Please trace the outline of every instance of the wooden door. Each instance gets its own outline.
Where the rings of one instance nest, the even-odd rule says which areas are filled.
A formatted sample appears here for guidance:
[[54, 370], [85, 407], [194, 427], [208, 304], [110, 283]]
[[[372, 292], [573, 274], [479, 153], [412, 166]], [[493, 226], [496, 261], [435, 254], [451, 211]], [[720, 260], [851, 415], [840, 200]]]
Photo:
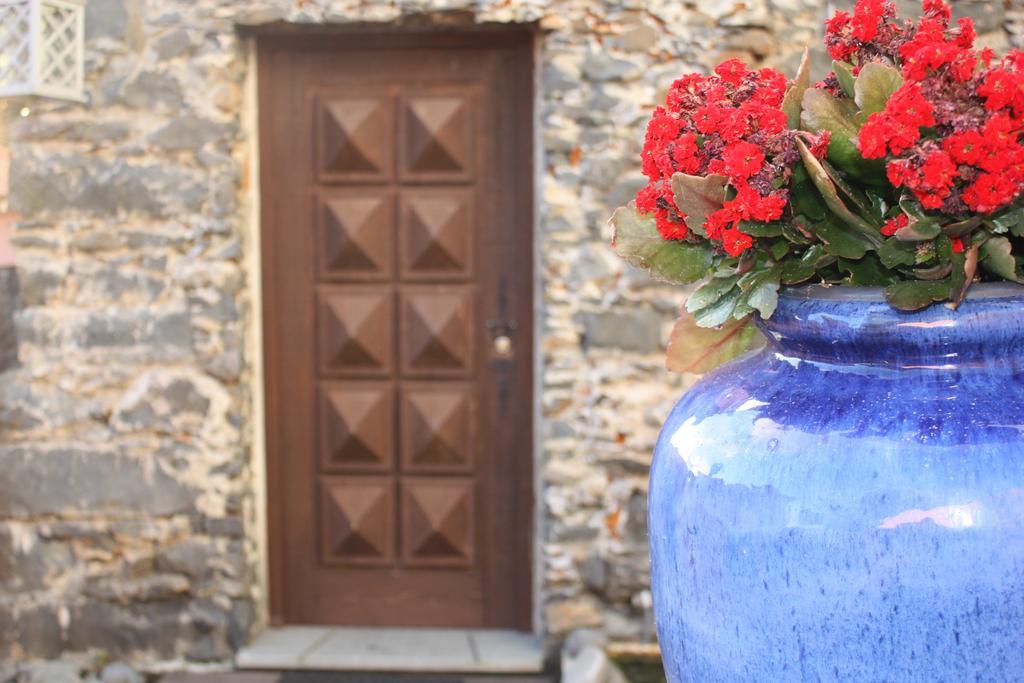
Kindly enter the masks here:
[[532, 158], [532, 51], [528, 34], [490, 33], [475, 35], [386, 33], [334, 36], [259, 38], [259, 64], [263, 279], [272, 613], [277, 623], [530, 628], [532, 504]]

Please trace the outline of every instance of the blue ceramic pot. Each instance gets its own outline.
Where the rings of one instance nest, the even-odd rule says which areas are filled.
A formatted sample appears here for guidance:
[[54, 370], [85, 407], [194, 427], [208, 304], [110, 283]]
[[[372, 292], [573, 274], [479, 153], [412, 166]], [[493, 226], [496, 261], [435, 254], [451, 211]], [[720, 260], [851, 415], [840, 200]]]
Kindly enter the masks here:
[[912, 314], [891, 310], [875, 288], [812, 288], [785, 292], [772, 319], [759, 323], [771, 342], [765, 350], [709, 374], [679, 401], [661, 431], [651, 475], [649, 519], [656, 622], [669, 681], [778, 683], [783, 681], [944, 682], [1024, 680], [1024, 288], [995, 284], [976, 286], [957, 312], [941, 304]]

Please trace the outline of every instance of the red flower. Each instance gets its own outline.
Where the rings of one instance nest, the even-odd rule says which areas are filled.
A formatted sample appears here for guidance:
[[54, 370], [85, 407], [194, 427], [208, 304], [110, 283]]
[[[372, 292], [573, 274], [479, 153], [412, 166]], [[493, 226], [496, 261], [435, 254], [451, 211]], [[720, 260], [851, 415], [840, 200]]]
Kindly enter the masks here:
[[817, 140], [810, 146], [809, 150], [814, 157], [821, 159], [826, 156], [831, 139], [831, 131], [825, 130], [818, 134]]
[[734, 182], [744, 180], [757, 173], [761, 168], [765, 159], [765, 155], [757, 145], [747, 142], [739, 141], [728, 147], [723, 155], [723, 171]]
[[982, 156], [984, 141], [980, 133], [974, 130], [970, 130], [962, 133], [950, 135], [942, 141], [942, 147], [955, 162], [965, 164], [976, 164]]
[[957, 45], [962, 48], [967, 49], [972, 48], [976, 37], [975, 26], [973, 20], [969, 17], [963, 17], [958, 19], [959, 33], [957, 37]]
[[656, 207], [655, 216], [656, 227], [663, 240], [677, 240], [686, 238], [688, 234], [688, 229], [685, 223], [685, 218], [676, 208], [671, 183], [663, 182], [659, 188], [659, 200]]
[[826, 34], [838, 34], [844, 31], [850, 24], [851, 17], [846, 11], [836, 11], [831, 19], [826, 20], [825, 24]]
[[926, 156], [922, 169], [923, 181], [934, 190], [946, 189], [948, 193], [948, 187], [957, 176], [957, 170], [955, 165], [948, 154], [942, 151], [934, 151]]
[[952, 251], [955, 253], [964, 253], [965, 247], [963, 239], [959, 237], [955, 237], [951, 239], [952, 245]]
[[857, 0], [852, 21], [853, 35], [856, 39], [862, 42], [871, 41], [878, 33], [878, 26], [883, 17], [886, 3], [882, 0]]
[[963, 191], [963, 199], [971, 209], [980, 213], [990, 213], [1013, 200], [1019, 191], [1016, 185], [1002, 175], [990, 173], [981, 173], [976, 180]]
[[777, 134], [787, 129], [787, 118], [784, 112], [776, 106], [770, 106], [758, 104], [745, 104], [742, 108], [745, 113], [756, 122], [756, 130], [770, 134]]
[[724, 249], [727, 254], [734, 257], [738, 256], [752, 246], [753, 242], [752, 237], [744, 233], [737, 228], [733, 227], [723, 230], [722, 237], [722, 244]]
[[732, 226], [741, 219], [732, 206], [726, 206], [721, 209], [716, 210], [709, 215], [705, 223], [705, 232], [710, 239], [720, 241], [724, 231]]
[[899, 121], [908, 126], [930, 126], [934, 124], [933, 107], [924, 96], [919, 85], [915, 83], [908, 83], [901, 86], [891, 97], [886, 106], [885, 111]]
[[[779, 109], [789, 83], [780, 72], [766, 68], [751, 73], [740, 61], [731, 60], [720, 65], [713, 76], [690, 75], [679, 79], [672, 84], [664, 106], [656, 108], [649, 123], [641, 156], [643, 170], [650, 183], [636, 195], [636, 210], [653, 215], [659, 234], [666, 240], [695, 239], [686, 226], [685, 217], [676, 204], [671, 188], [671, 175], [681, 172], [696, 176], [723, 172], [738, 193], [723, 208], [710, 214], [703, 227], [707, 238], [734, 252], [742, 251], [754, 243], [754, 238], [737, 231], [740, 220], [772, 221], [782, 217], [789, 201], [786, 189], [773, 189], [763, 194], [748, 185], [748, 179], [757, 174], [759, 187], [785, 188], [793, 171], [793, 159], [798, 159], [795, 131], [788, 131], [786, 115]], [[728, 245], [721, 242], [727, 231], [731, 237]]]
[[780, 218], [787, 203], [787, 198], [783, 194], [773, 193], [762, 195], [753, 188], [747, 185], [740, 185], [736, 200], [743, 218], [766, 222], [774, 221]]
[[881, 228], [881, 233], [886, 236], [893, 236], [899, 229], [908, 225], [909, 221], [908, 217], [905, 213], [900, 213], [895, 217], [887, 221]]
[[741, 84], [744, 78], [749, 72], [743, 62], [738, 59], [729, 59], [719, 64], [715, 69], [715, 73], [721, 77], [723, 81], [732, 85], [737, 86]]
[[886, 116], [881, 111], [871, 115], [866, 123], [862, 126], [858, 135], [857, 146], [863, 156], [868, 159], [880, 158], [886, 156], [888, 135], [886, 130], [889, 126]]
[[693, 123], [698, 131], [705, 134], [710, 134], [716, 132], [717, 128], [718, 107], [709, 105], [698, 108], [693, 115]]
[[691, 175], [697, 172], [700, 165], [700, 161], [698, 157], [699, 149], [697, 143], [697, 136], [693, 133], [684, 133], [675, 142], [671, 157], [678, 170]]
[[927, 17], [935, 19], [944, 25], [948, 23], [951, 17], [951, 8], [946, 4], [944, 0], [923, 0], [922, 5], [923, 14]]
[[919, 127], [915, 125], [907, 125], [895, 119], [890, 119], [889, 138], [889, 146], [892, 154], [897, 155], [914, 145], [920, 138], [920, 134]]
[[918, 188], [913, 191], [914, 193], [923, 207], [927, 209], [939, 209], [942, 205], [944, 200], [947, 195], [939, 192], [931, 192]]
[[653, 213], [658, 205], [656, 204], [659, 194], [659, 189], [657, 185], [649, 184], [640, 190], [636, 196], [636, 208], [639, 213]]
[[893, 160], [887, 164], [887, 179], [896, 187], [913, 184], [917, 182], [917, 173], [907, 160]]
[[749, 133], [748, 119], [744, 112], [738, 109], [723, 109], [719, 110], [719, 114], [716, 124], [716, 131], [727, 142], [734, 142], [740, 139]]
[[1003, 108], [1013, 102], [1016, 93], [1024, 84], [1019, 75], [997, 68], [989, 71], [981, 84], [977, 89], [978, 94], [985, 98], [985, 107], [990, 110], [995, 110]]

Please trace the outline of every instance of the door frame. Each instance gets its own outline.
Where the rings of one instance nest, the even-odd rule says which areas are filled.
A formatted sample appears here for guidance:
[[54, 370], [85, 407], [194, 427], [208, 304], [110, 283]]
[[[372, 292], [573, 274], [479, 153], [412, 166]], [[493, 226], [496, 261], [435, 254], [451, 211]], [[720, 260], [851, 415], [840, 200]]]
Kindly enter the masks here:
[[513, 191], [528, 221], [532, 271], [528, 276], [531, 315], [525, 324], [534, 347], [524, 351], [523, 368], [530, 373], [530, 434], [526, 440], [533, 450], [505, 466], [515, 481], [518, 519], [529, 519], [530, 527], [525, 547], [513, 550], [528, 553], [528, 575], [507, 586], [524, 605], [527, 619], [519, 620], [537, 633], [541, 628], [539, 614], [541, 512], [535, 501], [539, 500], [540, 410], [540, 341], [535, 332], [541, 298], [538, 258], [538, 207], [535, 199], [540, 160], [538, 155], [536, 25], [482, 25], [477, 27], [412, 30], [385, 24], [318, 25], [309, 27], [278, 23], [247, 29], [250, 36], [250, 70], [253, 94], [249, 100], [254, 117], [250, 127], [254, 143], [252, 177], [254, 260], [250, 283], [260, 294], [253, 299], [260, 319], [254, 322], [255, 347], [254, 404], [259, 434], [255, 436], [256, 477], [263, 490], [257, 513], [261, 518], [264, 601], [269, 626], [299, 625], [286, 622], [287, 586], [284, 561], [287, 531], [283, 519], [284, 496], [281, 487], [284, 459], [277, 426], [282, 413], [274, 388], [281, 372], [280, 337], [284, 332], [275, 323], [275, 301], [267, 286], [281, 276], [281, 268], [268, 246], [276, 236], [279, 218], [275, 213], [276, 190], [284, 163], [274, 157], [271, 141], [274, 125], [267, 120], [272, 94], [265, 85], [272, 50], [335, 50], [342, 54], [346, 49], [377, 48], [386, 34], [387, 49], [440, 48], [522, 47], [531, 53], [530, 67], [516, 86], [523, 93], [522, 104], [529, 109], [523, 121], [528, 123], [525, 135], [531, 142], [528, 152], [518, 159], [515, 177], [520, 179]]

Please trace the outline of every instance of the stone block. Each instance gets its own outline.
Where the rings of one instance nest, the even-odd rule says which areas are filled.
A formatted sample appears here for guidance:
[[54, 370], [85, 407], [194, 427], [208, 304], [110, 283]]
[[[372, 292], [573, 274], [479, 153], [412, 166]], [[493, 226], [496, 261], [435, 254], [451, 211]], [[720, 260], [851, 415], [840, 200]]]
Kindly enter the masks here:
[[86, 4], [85, 17], [86, 39], [108, 38], [122, 40], [126, 37], [130, 20], [129, 10], [126, 4], [129, 0], [90, 0]]
[[169, 31], [155, 38], [152, 42], [152, 47], [154, 51], [161, 60], [170, 60], [183, 54], [191, 48], [191, 40], [188, 31], [183, 28], [178, 28]]
[[193, 510], [197, 492], [192, 488], [170, 477], [156, 463], [129, 457], [105, 447], [65, 446], [7, 446], [0, 449], [0, 516], [17, 517], [52, 514], [83, 513], [94, 515], [113, 512], [160, 515], [182, 514]]
[[101, 683], [145, 683], [144, 678], [136, 671], [133, 668], [122, 662], [114, 662], [105, 666], [100, 673], [100, 679]]
[[11, 267], [1, 267], [0, 272], [0, 373], [16, 365], [18, 357], [17, 335], [14, 315], [16, 310], [21, 304], [19, 286], [15, 269]]
[[551, 602], [545, 608], [545, 618], [548, 632], [555, 635], [564, 634], [578, 628], [585, 628], [600, 627], [603, 623], [603, 615], [599, 600], [587, 593], [576, 597]]
[[592, 81], [630, 80], [639, 76], [642, 67], [637, 61], [613, 57], [606, 52], [589, 53], [582, 64], [582, 72], [585, 78]]
[[141, 70], [125, 81], [117, 83], [117, 89], [112, 95], [112, 99], [127, 106], [152, 111], [179, 111], [184, 105], [184, 97], [181, 85], [173, 76], [159, 71]]
[[124, 349], [132, 347], [144, 347], [152, 350], [154, 358], [180, 357], [191, 354], [192, 333], [190, 316], [187, 312], [175, 309], [141, 308], [137, 309], [124, 309], [90, 313], [72, 327], [73, 343], [85, 349]]
[[149, 143], [155, 147], [167, 151], [196, 151], [211, 143], [219, 142], [226, 143], [234, 136], [236, 128], [232, 125], [208, 120], [193, 116], [187, 116], [175, 119], [153, 133], [149, 138]]
[[58, 657], [62, 652], [61, 630], [56, 607], [48, 605], [35, 605], [23, 608], [16, 607], [11, 601], [0, 603], [0, 661], [5, 660], [21, 659], [27, 655], [32, 658], [45, 659], [53, 659]]
[[191, 213], [199, 213], [208, 193], [204, 177], [172, 163], [141, 163], [120, 158], [108, 159], [99, 157], [50, 154], [36, 156], [23, 154], [17, 156], [11, 170], [9, 203], [12, 210], [29, 216], [69, 211], [106, 216], [129, 213], [168, 218]]
[[25, 591], [42, 590], [54, 583], [56, 578], [77, 564], [69, 543], [43, 540], [33, 531], [25, 527], [0, 526], [0, 590]]
[[662, 316], [653, 311], [644, 309], [629, 309], [631, 310], [588, 313], [582, 315], [585, 345], [600, 348], [610, 348], [647, 353], [655, 352], [661, 348], [661, 328], [664, 321]]
[[145, 372], [130, 386], [113, 407], [110, 423], [113, 428], [122, 432], [154, 431], [160, 433], [189, 434], [212, 433], [219, 429], [229, 429], [228, 437], [235, 433], [234, 427], [224, 421], [223, 407], [230, 401], [220, 384], [208, 377], [191, 370], [187, 371], [167, 370], [160, 369]]
[[136, 656], [144, 652], [151, 658], [162, 659], [171, 659], [179, 655], [179, 645], [192, 637], [192, 629], [182, 617], [187, 611], [188, 603], [186, 599], [180, 600], [119, 605], [95, 601], [76, 604], [70, 608], [64, 648], [68, 651], [86, 651], [92, 649], [104, 651], [108, 656], [116, 658]]
[[211, 540], [200, 538], [188, 538], [165, 549], [157, 556], [155, 565], [158, 570], [182, 574], [198, 579], [205, 578], [212, 574], [211, 560], [215, 559], [219, 553], [218, 548]]

